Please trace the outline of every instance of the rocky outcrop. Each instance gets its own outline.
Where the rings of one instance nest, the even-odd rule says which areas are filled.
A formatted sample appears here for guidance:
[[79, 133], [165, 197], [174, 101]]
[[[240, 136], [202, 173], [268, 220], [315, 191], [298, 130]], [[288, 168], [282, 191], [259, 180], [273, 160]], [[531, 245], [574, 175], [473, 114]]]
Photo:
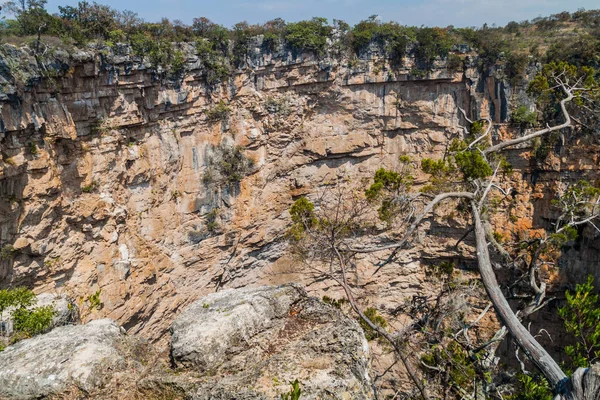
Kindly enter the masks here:
[[22, 341], [0, 352], [0, 399], [27, 399], [51, 396], [67, 398], [70, 393], [89, 398], [117, 398], [122, 399], [157, 398], [228, 399], [280, 399], [280, 394], [290, 391], [289, 382], [298, 379], [302, 389], [302, 399], [371, 399], [370, 379], [368, 374], [369, 350], [364, 334], [356, 321], [345, 316], [335, 308], [309, 296], [299, 285], [291, 285], [226, 290], [203, 298], [182, 312], [172, 326], [171, 360], [175, 369], [170, 368], [166, 359], [159, 356], [147, 342], [138, 337], [126, 335], [122, 327], [108, 319], [92, 321], [85, 325], [59, 327], [46, 334]]
[[298, 378], [301, 383], [304, 399], [367, 399], [372, 395], [368, 373], [369, 353], [367, 342], [361, 329], [355, 321], [343, 315], [336, 309], [308, 296], [304, 290], [297, 285], [284, 285], [276, 287], [266, 287], [226, 290], [205, 297], [192, 304], [176, 319], [171, 328], [172, 335], [171, 356], [176, 366], [212, 376], [201, 384], [195, 395], [199, 399], [237, 399], [241, 398], [264, 399], [279, 398], [279, 394], [290, 389], [288, 383]]
[[67, 389], [77, 389], [85, 393], [94, 391], [106, 385], [116, 374], [141, 368], [147, 354], [147, 343], [139, 338], [126, 336], [123, 329], [113, 321], [104, 319], [90, 322], [86, 325], [58, 327], [46, 334], [22, 341], [0, 352], [0, 398], [17, 399], [29, 399], [64, 393]]

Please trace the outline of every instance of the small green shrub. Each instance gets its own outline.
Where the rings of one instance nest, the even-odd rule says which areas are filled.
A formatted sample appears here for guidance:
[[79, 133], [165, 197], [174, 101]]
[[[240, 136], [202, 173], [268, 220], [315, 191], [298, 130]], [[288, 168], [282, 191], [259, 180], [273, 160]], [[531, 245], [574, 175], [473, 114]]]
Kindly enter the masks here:
[[512, 123], [525, 127], [526, 126], [534, 126], [537, 121], [537, 114], [529, 110], [527, 106], [521, 105], [516, 108], [511, 117]]
[[433, 266], [433, 270], [434, 270], [436, 276], [440, 277], [444, 276], [449, 277], [451, 277], [454, 271], [455, 265], [453, 262], [449, 261], [443, 261], [438, 264]]
[[171, 63], [171, 72], [176, 75], [180, 74], [184, 71], [186, 60], [185, 55], [182, 51], [178, 50], [174, 52], [173, 57]]
[[[377, 309], [370, 307], [364, 311], [364, 315], [375, 325], [381, 328], [386, 329], [388, 325], [384, 317], [378, 314]], [[374, 340], [380, 338], [379, 333], [363, 320], [359, 318], [359, 323], [365, 333], [366, 340]]]
[[38, 149], [35, 143], [33, 142], [28, 142], [27, 145], [27, 149], [29, 153], [29, 154], [33, 155], [37, 155], [38, 153]]
[[18, 250], [13, 247], [12, 245], [8, 244], [3, 246], [0, 250], [0, 260], [4, 261], [11, 260], [18, 254]]
[[254, 161], [244, 155], [244, 147], [238, 146], [230, 146], [222, 144], [214, 148], [207, 160], [207, 167], [204, 173], [203, 182], [208, 185], [234, 185], [239, 183], [251, 171], [254, 166]]
[[492, 175], [493, 171], [491, 167], [484, 158], [479, 151], [466, 151], [455, 154], [455, 159], [456, 163], [466, 179], [481, 179]]
[[341, 309], [342, 305], [343, 305], [349, 302], [346, 298], [337, 299], [331, 298], [327, 296], [323, 296], [322, 300], [323, 300], [324, 303], [334, 306], [336, 308]]
[[45, 332], [50, 326], [55, 313], [55, 309], [49, 305], [35, 308], [31, 310], [24, 308], [18, 308], [13, 312], [14, 326], [15, 331], [19, 332], [27, 337], [31, 337]]
[[98, 184], [96, 181], [92, 181], [90, 184], [82, 186], [81, 189], [83, 193], [90, 193], [92, 192], [97, 188]]
[[11, 316], [14, 323], [14, 334], [11, 339], [11, 343], [45, 332], [50, 328], [55, 312], [54, 308], [51, 306], [33, 307], [37, 300], [34, 293], [30, 290], [24, 287], [18, 287], [16, 288], [0, 290], [0, 319], [5, 310], [12, 308]]
[[453, 72], [457, 72], [462, 70], [463, 68], [463, 61], [461, 57], [455, 54], [449, 54], [447, 62], [447, 67], [448, 71]]
[[219, 224], [217, 220], [218, 217], [220, 213], [220, 209], [219, 208], [215, 208], [206, 214], [206, 227], [208, 231], [208, 232], [213, 233], [217, 232], [219, 228]]
[[[447, 381], [448, 385], [468, 391], [472, 388], [474, 381], [479, 378], [473, 361], [465, 350], [456, 341], [452, 341], [446, 344], [435, 344], [426, 352], [421, 357], [421, 362], [426, 365], [432, 367], [442, 368], [447, 375]], [[423, 368], [426, 373], [431, 373], [431, 370], [424, 367]]]
[[207, 119], [214, 122], [217, 121], [221, 121], [226, 120], [229, 116], [231, 112], [231, 108], [227, 106], [223, 100], [220, 100], [215, 106], [210, 109], [206, 111]]
[[425, 78], [427, 76], [428, 72], [427, 70], [420, 69], [416, 67], [413, 68], [412, 67], [409, 73], [412, 76], [419, 79]]
[[517, 378], [519, 383], [514, 395], [508, 397], [509, 400], [552, 400], [554, 396], [546, 379], [539, 376], [531, 376], [523, 374], [518, 374]]
[[281, 395], [281, 400], [299, 400], [302, 392], [298, 379], [296, 379], [292, 382], [289, 384], [293, 386], [292, 387], [290, 391]]
[[87, 299], [89, 305], [89, 309], [92, 310], [97, 309], [95, 310], [99, 310], [102, 308], [103, 304], [101, 301], [100, 297], [101, 293], [101, 289], [97, 289], [99, 290], [88, 296]]
[[476, 137], [483, 133], [484, 131], [484, 125], [483, 121], [474, 121], [471, 123], [471, 127], [470, 131], [471, 135], [475, 136]]

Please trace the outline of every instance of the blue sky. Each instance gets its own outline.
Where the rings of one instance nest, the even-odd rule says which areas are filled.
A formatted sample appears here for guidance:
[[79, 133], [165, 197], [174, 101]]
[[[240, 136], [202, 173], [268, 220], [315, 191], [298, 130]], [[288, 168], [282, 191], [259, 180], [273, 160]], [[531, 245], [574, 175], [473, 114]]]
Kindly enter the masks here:
[[[281, 1], [271, 0], [230, 0], [214, 1], [192, 0], [100, 0], [99, 3], [106, 4], [120, 10], [128, 9], [138, 13], [143, 18], [150, 21], [157, 21], [164, 17], [174, 20], [179, 19], [186, 23], [190, 23], [194, 17], [203, 16], [228, 27], [237, 22], [261, 23], [279, 16], [288, 22], [319, 16], [334, 19], [340, 19], [352, 24], [377, 13], [383, 21], [395, 21], [408, 25], [446, 26], [451, 24], [457, 26], [480, 26], [484, 23], [503, 25], [510, 21], [520, 21], [563, 11], [575, 11], [579, 8], [591, 9], [600, 8], [597, 0], [566, 1], [562, 0], [379, 0], [288, 0]], [[48, 0], [48, 8], [50, 12], [56, 12], [59, 5], [76, 5], [78, 0]]]

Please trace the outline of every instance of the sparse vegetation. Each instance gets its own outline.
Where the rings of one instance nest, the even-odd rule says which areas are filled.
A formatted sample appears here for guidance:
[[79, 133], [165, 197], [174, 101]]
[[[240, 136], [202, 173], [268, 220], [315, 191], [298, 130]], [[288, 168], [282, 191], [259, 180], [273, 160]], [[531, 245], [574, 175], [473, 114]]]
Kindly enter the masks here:
[[[375, 308], [369, 307], [364, 311], [364, 315], [374, 324], [384, 329], [386, 329], [388, 325], [384, 317], [379, 314]], [[374, 340], [380, 338], [379, 333], [370, 326], [367, 322], [362, 319], [359, 319], [359, 323], [364, 331], [367, 340]]]
[[296, 379], [292, 382], [289, 383], [292, 387], [290, 391], [282, 394], [280, 395], [281, 400], [299, 400], [301, 396], [302, 391], [298, 379]]
[[231, 108], [222, 100], [213, 107], [206, 111], [207, 119], [214, 122], [226, 120], [229, 116], [231, 112]]
[[18, 250], [13, 247], [13, 246], [9, 244], [5, 244], [0, 250], [0, 260], [2, 261], [11, 260], [18, 254]]
[[216, 147], [212, 147], [207, 156], [207, 164], [205, 172], [203, 176], [203, 182], [208, 185], [230, 185], [239, 183], [253, 169], [254, 163], [252, 160], [245, 156], [243, 147], [239, 146], [231, 146], [222, 144]]
[[101, 301], [100, 294], [101, 296], [101, 289], [98, 289], [96, 292], [88, 296], [87, 299], [90, 311], [91, 310], [99, 310], [101, 309], [103, 305]]
[[83, 193], [91, 193], [98, 187], [98, 183], [96, 181], [92, 181], [91, 183], [82, 186], [81, 189]]
[[45, 306], [35, 307], [37, 300], [34, 293], [30, 290], [24, 287], [17, 287], [9, 289], [0, 289], [0, 322], [2, 322], [3, 312], [10, 309], [9, 318], [13, 320], [13, 327], [14, 331], [11, 337], [11, 343], [46, 332], [50, 328], [55, 312], [53, 306]]
[[533, 126], [537, 123], [537, 117], [536, 113], [529, 110], [527, 106], [523, 105], [519, 105], [515, 110], [512, 115], [511, 121], [515, 124], [522, 126], [522, 127]]

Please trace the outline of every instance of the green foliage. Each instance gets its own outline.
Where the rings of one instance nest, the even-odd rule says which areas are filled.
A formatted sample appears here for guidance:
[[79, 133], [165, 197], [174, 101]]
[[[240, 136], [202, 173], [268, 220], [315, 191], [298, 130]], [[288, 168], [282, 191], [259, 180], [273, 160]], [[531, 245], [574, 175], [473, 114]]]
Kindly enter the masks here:
[[374, 183], [366, 190], [365, 194], [368, 200], [372, 201], [378, 198], [384, 190], [395, 192], [399, 189], [403, 181], [403, 177], [401, 177], [399, 173], [381, 168], [376, 171], [374, 178]]
[[[377, 309], [370, 307], [364, 311], [364, 315], [375, 325], [383, 329], [386, 329], [388, 325], [384, 317], [378, 314]], [[374, 329], [365, 321], [359, 317], [359, 323], [365, 333], [366, 340], [374, 340], [380, 337], [379, 333]]]
[[97, 289], [99, 290], [92, 294], [87, 297], [87, 300], [89, 304], [89, 309], [91, 310], [95, 310], [93, 309], [99, 310], [102, 308], [103, 304], [100, 297], [101, 293], [101, 289]]
[[[441, 368], [447, 372], [448, 376], [448, 384], [469, 392], [473, 385], [474, 380], [478, 377], [475, 367], [467, 352], [455, 341], [451, 341], [447, 345], [437, 344], [432, 346], [426, 353], [421, 356], [421, 361], [425, 364], [431, 367]], [[429, 372], [429, 369], [424, 368], [425, 372]]]
[[314, 219], [314, 204], [305, 197], [301, 197], [297, 200], [296, 200], [290, 209], [290, 213], [292, 222], [297, 223], [306, 223], [311, 225]]
[[36, 301], [34, 293], [30, 290], [24, 287], [19, 287], [11, 289], [0, 289], [0, 317], [5, 310], [10, 307], [21, 308], [26, 308], [32, 306]]
[[289, 384], [293, 386], [292, 387], [290, 391], [281, 395], [281, 400], [296, 400], [300, 399], [302, 391], [298, 379], [296, 379], [292, 382]]
[[478, 136], [484, 132], [484, 122], [482, 121], [475, 121], [471, 123], [471, 127], [470, 131], [471, 135], [476, 136]]
[[92, 181], [90, 184], [82, 186], [81, 189], [83, 193], [90, 193], [94, 191], [98, 186], [98, 184], [96, 181]]
[[436, 57], [447, 57], [450, 50], [453, 44], [453, 42], [446, 29], [438, 28], [437, 27], [431, 28], [423, 27], [417, 31], [416, 36], [417, 44], [415, 48], [415, 54], [417, 61], [423, 63], [428, 69], [432, 67], [433, 62]]
[[463, 60], [459, 55], [453, 54], [449, 54], [448, 56], [447, 63], [447, 67], [448, 71], [453, 72], [457, 72], [462, 70], [464, 66], [464, 64]]
[[578, 67], [563, 61], [558, 62], [552, 62], [543, 66], [542, 70], [538, 73], [530, 83], [528, 87], [528, 93], [533, 96], [537, 97], [542, 103], [556, 101], [563, 99], [566, 95], [560, 85], [556, 85], [556, 77], [560, 77], [563, 82], [576, 82], [580, 81], [580, 87], [589, 90], [598, 88], [598, 84], [595, 78], [595, 72], [593, 68], [585, 66]]
[[341, 309], [342, 305], [343, 305], [349, 302], [346, 298], [337, 299], [331, 298], [327, 296], [323, 296], [322, 300], [323, 300], [324, 303], [334, 306], [336, 308]]
[[421, 162], [421, 168], [423, 172], [433, 175], [437, 175], [442, 173], [446, 173], [450, 167], [449, 166], [446, 160], [442, 159], [436, 161], [432, 159], [428, 158], [424, 158]]
[[231, 107], [227, 106], [224, 100], [220, 100], [215, 106], [210, 109], [206, 111], [207, 119], [214, 122], [217, 121], [221, 121], [226, 120], [229, 116], [231, 112]]
[[396, 199], [397, 196], [409, 190], [412, 186], [414, 182], [414, 178], [408, 166], [410, 159], [406, 156], [401, 156], [400, 161], [403, 165], [401, 173], [381, 168], [376, 171], [374, 178], [374, 183], [365, 191], [365, 195], [368, 201], [372, 202], [379, 201], [381, 206], [378, 209], [379, 218], [383, 221], [389, 223], [398, 212], [400, 205]]
[[454, 271], [455, 265], [453, 262], [449, 261], [443, 261], [438, 264], [433, 266], [432, 268], [436, 276], [441, 277], [451, 277]]
[[171, 63], [171, 72], [176, 75], [181, 74], [184, 70], [186, 60], [185, 55], [182, 51], [177, 50], [173, 53], [173, 57]]
[[13, 259], [18, 253], [18, 250], [13, 247], [12, 245], [8, 244], [3, 246], [0, 250], [0, 261], [4, 261]]
[[18, 308], [13, 312], [14, 328], [19, 333], [29, 337], [43, 333], [51, 326], [52, 320], [55, 314], [55, 309], [49, 305], [35, 308], [31, 310], [23, 307]]
[[511, 117], [512, 123], [519, 125], [523, 127], [530, 126], [534, 126], [537, 121], [537, 113], [530, 111], [528, 107], [524, 105], [521, 105], [516, 108]]
[[573, 368], [582, 367], [588, 367], [597, 360], [600, 355], [600, 317], [600, 303], [593, 284], [593, 276], [590, 275], [585, 282], [577, 285], [574, 294], [569, 291], [565, 292], [567, 304], [563, 307], [559, 309], [559, 316], [563, 319], [567, 332], [573, 336], [576, 341], [574, 345], [569, 345], [565, 347], [565, 352], [571, 360], [571, 364]]
[[242, 146], [232, 146], [222, 144], [213, 148], [211, 154], [208, 155], [207, 166], [203, 178], [204, 183], [208, 184], [227, 185], [237, 184], [250, 172], [254, 165], [254, 161], [246, 157]]
[[52, 306], [33, 307], [37, 301], [34, 293], [30, 290], [24, 287], [18, 287], [16, 288], [0, 290], [0, 318], [5, 310], [12, 308], [11, 314], [14, 324], [14, 328], [15, 334], [12, 340], [13, 342], [45, 332], [51, 325], [55, 312]]
[[289, 240], [298, 241], [303, 237], [306, 229], [318, 225], [318, 220], [314, 213], [314, 204], [305, 197], [298, 198], [290, 208], [290, 214], [292, 221], [292, 225], [286, 234]]
[[415, 28], [405, 27], [393, 22], [381, 24], [377, 20], [375, 15], [368, 19], [360, 22], [351, 30], [352, 38], [352, 46], [356, 54], [360, 54], [370, 43], [373, 43], [386, 53], [392, 62], [392, 64], [401, 65], [403, 57], [406, 55], [407, 47], [411, 42], [415, 40]]
[[215, 233], [219, 228], [219, 224], [217, 220], [218, 217], [220, 213], [220, 208], [215, 208], [206, 214], [206, 227], [209, 233]]
[[580, 180], [574, 184], [569, 185], [563, 193], [551, 201], [551, 205], [561, 211], [563, 216], [569, 220], [572, 219], [582, 218], [591, 215], [595, 210], [594, 205], [600, 196], [600, 188], [593, 185], [588, 181], [584, 180]]
[[576, 240], [578, 236], [578, 232], [577, 229], [571, 226], [566, 226], [562, 231], [555, 233], [549, 234], [549, 242], [556, 248], [560, 248], [566, 244], [570, 241]]
[[504, 72], [512, 85], [516, 85], [524, 81], [526, 77], [526, 68], [530, 62], [529, 55], [525, 52], [509, 51], [506, 57]]
[[491, 166], [487, 162], [479, 151], [472, 150], [474, 151], [469, 151], [459, 152], [454, 156], [456, 163], [466, 179], [479, 179], [491, 176], [493, 172]]
[[519, 374], [518, 377], [519, 386], [514, 395], [509, 397], [510, 400], [552, 400], [553, 396], [552, 392], [546, 379], [538, 376], [533, 377], [525, 374]]
[[512, 165], [512, 164], [509, 163], [505, 157], [500, 155], [496, 155], [495, 160], [499, 162], [500, 170], [503, 174], [510, 174], [512, 173], [514, 169]]
[[27, 149], [29, 153], [29, 154], [33, 155], [37, 155], [38, 153], [38, 149], [35, 143], [33, 142], [28, 142], [27, 145]]
[[301, 51], [313, 52], [316, 54], [321, 54], [324, 52], [328, 37], [331, 31], [331, 27], [328, 26], [326, 18], [315, 17], [310, 20], [301, 21], [288, 24], [284, 36], [285, 40], [295, 49]]

